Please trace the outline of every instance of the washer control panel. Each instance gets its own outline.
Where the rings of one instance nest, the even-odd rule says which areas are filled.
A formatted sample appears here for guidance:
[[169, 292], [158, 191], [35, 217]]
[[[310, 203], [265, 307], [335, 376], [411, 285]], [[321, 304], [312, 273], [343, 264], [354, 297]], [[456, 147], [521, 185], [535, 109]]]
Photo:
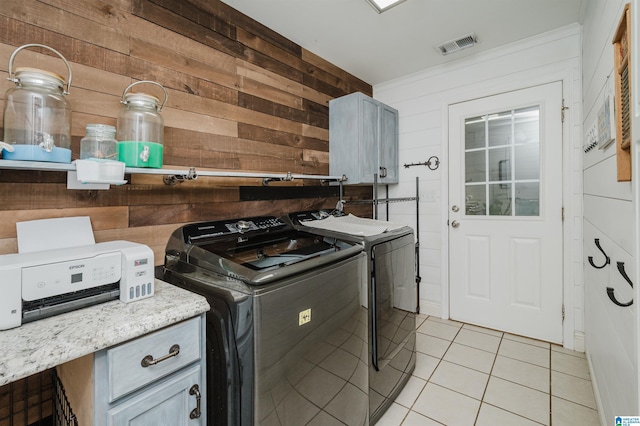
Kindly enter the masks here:
[[264, 217], [266, 218], [246, 219], [239, 220], [231, 223], [224, 224], [231, 233], [244, 233], [250, 231], [262, 230], [275, 229], [281, 228], [284, 223], [280, 219], [273, 217]]
[[344, 214], [335, 210], [325, 209], [323, 210], [314, 210], [291, 213], [290, 212], [289, 217], [293, 223], [302, 223], [315, 220], [321, 220], [326, 218], [330, 216], [343, 216]]
[[247, 218], [225, 221], [205, 222], [189, 225], [184, 228], [184, 237], [186, 242], [192, 243], [205, 240], [210, 240], [218, 238], [223, 239], [226, 237], [239, 234], [249, 234], [254, 232], [261, 233], [271, 232], [286, 228], [288, 225], [278, 218], [271, 216]]

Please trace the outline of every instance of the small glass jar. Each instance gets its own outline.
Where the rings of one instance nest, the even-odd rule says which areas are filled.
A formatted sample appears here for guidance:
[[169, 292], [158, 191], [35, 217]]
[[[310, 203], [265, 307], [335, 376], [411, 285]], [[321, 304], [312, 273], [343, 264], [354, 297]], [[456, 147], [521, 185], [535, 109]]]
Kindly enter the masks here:
[[86, 136], [81, 139], [80, 146], [80, 159], [90, 159], [117, 160], [117, 142], [115, 137], [116, 133], [116, 129], [114, 126], [101, 124], [88, 124], [86, 127]]
[[[130, 85], [125, 89], [121, 102], [124, 106], [119, 112], [117, 121], [118, 159], [129, 167], [138, 167], [161, 168], [163, 159], [163, 146], [164, 124], [160, 111], [166, 102], [168, 96], [165, 88], [156, 82], [150, 81], [140, 81]], [[163, 89], [165, 96], [164, 102], [159, 107], [159, 99], [154, 96], [142, 93], [126, 93], [133, 85], [147, 83], [157, 85]]]

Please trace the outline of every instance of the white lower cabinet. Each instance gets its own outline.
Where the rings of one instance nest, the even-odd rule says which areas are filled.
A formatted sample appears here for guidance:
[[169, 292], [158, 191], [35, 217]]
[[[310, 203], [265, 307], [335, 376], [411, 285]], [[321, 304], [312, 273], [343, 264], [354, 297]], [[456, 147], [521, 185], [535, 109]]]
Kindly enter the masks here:
[[151, 426], [160, 425], [183, 426], [206, 426], [206, 404], [205, 323], [202, 315], [92, 354], [56, 367], [65, 389], [72, 409], [76, 415], [80, 426], [94, 425], [99, 426]]

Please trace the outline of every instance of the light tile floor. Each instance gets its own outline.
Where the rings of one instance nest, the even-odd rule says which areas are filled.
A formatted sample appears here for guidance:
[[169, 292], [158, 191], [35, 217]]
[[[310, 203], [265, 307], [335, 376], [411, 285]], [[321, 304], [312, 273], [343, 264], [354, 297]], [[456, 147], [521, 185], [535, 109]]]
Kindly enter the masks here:
[[511, 425], [596, 426], [600, 425], [586, 359], [583, 353], [567, 350], [557, 345], [431, 316], [419, 315], [417, 322], [417, 357], [415, 371], [402, 392], [376, 425], [383, 426], [476, 425], [480, 426]]

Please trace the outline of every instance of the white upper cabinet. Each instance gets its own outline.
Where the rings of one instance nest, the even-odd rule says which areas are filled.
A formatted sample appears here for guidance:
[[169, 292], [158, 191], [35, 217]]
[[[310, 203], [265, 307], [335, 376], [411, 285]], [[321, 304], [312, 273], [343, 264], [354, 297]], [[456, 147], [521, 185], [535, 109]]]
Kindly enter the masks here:
[[378, 174], [378, 184], [393, 184], [398, 183], [398, 111], [384, 104], [361, 93], [357, 92], [329, 101], [330, 143], [330, 175], [346, 175], [348, 179], [344, 184], [374, 184], [374, 175]]

